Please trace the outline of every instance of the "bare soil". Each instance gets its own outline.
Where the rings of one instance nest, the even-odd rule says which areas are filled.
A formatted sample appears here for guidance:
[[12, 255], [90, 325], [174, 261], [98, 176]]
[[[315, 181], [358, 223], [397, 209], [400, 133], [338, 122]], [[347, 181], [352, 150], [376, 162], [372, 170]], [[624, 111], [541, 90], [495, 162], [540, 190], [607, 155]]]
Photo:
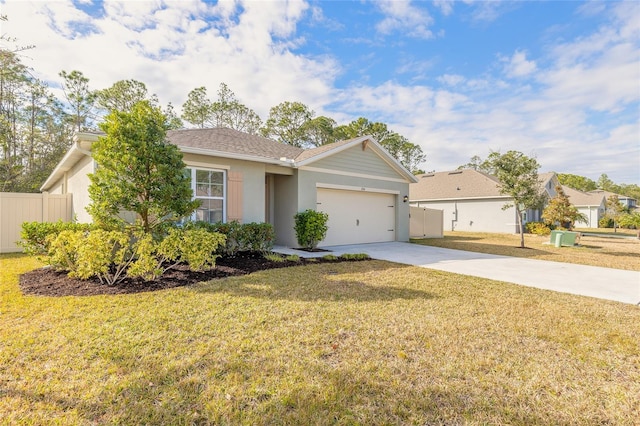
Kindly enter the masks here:
[[81, 296], [115, 294], [125, 294], [154, 291], [190, 285], [200, 282], [234, 276], [244, 275], [263, 270], [303, 265], [309, 263], [316, 263], [355, 261], [342, 259], [330, 260], [320, 259], [310, 260], [303, 258], [296, 260], [284, 260], [280, 262], [267, 259], [260, 253], [254, 252], [246, 252], [233, 256], [221, 257], [217, 259], [215, 268], [201, 272], [190, 271], [185, 265], [179, 265], [169, 270], [161, 277], [156, 280], [150, 281], [128, 278], [112, 286], [101, 284], [97, 278], [84, 280], [68, 277], [66, 273], [47, 267], [34, 270], [20, 276], [20, 288], [24, 294], [48, 296]]

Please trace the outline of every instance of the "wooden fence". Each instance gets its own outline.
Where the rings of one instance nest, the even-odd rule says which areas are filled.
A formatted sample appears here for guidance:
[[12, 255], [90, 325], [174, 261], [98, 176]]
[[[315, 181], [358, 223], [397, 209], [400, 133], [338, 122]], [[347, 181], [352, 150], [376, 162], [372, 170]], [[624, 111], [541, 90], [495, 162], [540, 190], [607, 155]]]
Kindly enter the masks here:
[[0, 192], [0, 253], [19, 252], [22, 248], [16, 244], [20, 239], [20, 235], [22, 223], [35, 221], [42, 222], [72, 221], [72, 194], [58, 195], [43, 193], [10, 193]]

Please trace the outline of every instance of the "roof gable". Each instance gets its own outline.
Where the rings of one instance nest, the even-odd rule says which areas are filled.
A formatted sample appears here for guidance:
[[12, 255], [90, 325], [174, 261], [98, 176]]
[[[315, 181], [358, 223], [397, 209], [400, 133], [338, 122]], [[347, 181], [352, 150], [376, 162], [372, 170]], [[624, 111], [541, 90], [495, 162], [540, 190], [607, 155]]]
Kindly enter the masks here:
[[417, 178], [405, 168], [378, 143], [370, 136], [363, 136], [326, 145], [303, 151], [295, 160], [295, 167], [325, 167], [343, 170], [353, 169], [353, 172], [381, 173], [393, 178], [401, 178], [410, 182], [417, 182]]

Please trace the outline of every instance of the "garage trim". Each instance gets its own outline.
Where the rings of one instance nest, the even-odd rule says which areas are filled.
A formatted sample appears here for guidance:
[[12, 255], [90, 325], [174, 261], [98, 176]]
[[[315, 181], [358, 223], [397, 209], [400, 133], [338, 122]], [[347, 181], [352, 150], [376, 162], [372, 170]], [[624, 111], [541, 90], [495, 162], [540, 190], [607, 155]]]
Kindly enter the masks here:
[[400, 194], [400, 191], [394, 190], [389, 190], [377, 188], [362, 187], [354, 186], [341, 185], [320, 183], [316, 183], [316, 188], [327, 189], [346, 190], [351, 191], [368, 192], [381, 193], [392, 194], [396, 195]]

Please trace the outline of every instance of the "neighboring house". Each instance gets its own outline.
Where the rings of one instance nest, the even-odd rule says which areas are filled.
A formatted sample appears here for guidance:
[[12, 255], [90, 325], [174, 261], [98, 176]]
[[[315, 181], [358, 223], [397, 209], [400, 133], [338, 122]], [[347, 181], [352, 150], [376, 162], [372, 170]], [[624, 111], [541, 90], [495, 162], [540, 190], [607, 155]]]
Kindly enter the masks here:
[[[499, 183], [497, 177], [472, 169], [459, 170], [418, 175], [419, 182], [410, 185], [410, 202], [412, 206], [444, 210], [444, 230], [506, 233], [519, 233], [515, 207], [502, 208], [513, 200], [510, 196], [500, 194]], [[555, 173], [540, 174], [541, 190], [550, 198], [556, 195], [555, 189], [559, 183]], [[523, 223], [540, 220], [542, 210], [527, 210], [523, 216]]]
[[[191, 178], [195, 198], [203, 202], [194, 215], [194, 219], [212, 222], [268, 222], [274, 226], [278, 244], [293, 247], [297, 246], [294, 228], [294, 215], [308, 208], [329, 213], [328, 232], [322, 246], [389, 241], [409, 241], [409, 204], [404, 201], [409, 192], [409, 184], [418, 180], [371, 137], [366, 136], [306, 150], [261, 137], [226, 128], [176, 130], [167, 132], [167, 139], [179, 147]], [[91, 218], [85, 209], [90, 203], [88, 189], [90, 182], [88, 176], [97, 167], [91, 156], [91, 146], [101, 135], [92, 133], [79, 133], [74, 144], [40, 189], [55, 194], [72, 194], [73, 212], [79, 222], [90, 222]]]
[[613, 195], [617, 196], [620, 203], [631, 210], [637, 209], [637, 200], [633, 198], [622, 195], [607, 191], [601, 190], [594, 190], [588, 192], [591, 194], [600, 195], [604, 196], [607, 200]]
[[598, 228], [599, 221], [604, 215], [606, 208], [606, 200], [604, 195], [602, 194], [591, 192], [584, 192], [563, 185], [562, 188], [572, 205], [576, 207], [579, 213], [584, 214], [587, 219], [586, 221], [576, 221], [574, 225], [576, 227], [591, 228]]

